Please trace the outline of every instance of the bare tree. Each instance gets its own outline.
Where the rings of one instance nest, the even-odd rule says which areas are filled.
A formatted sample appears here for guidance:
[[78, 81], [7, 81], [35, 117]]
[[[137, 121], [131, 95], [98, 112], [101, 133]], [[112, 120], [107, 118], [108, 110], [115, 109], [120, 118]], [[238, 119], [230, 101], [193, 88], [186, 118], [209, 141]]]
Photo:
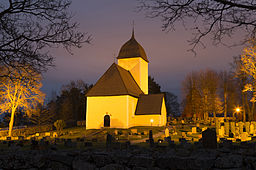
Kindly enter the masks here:
[[194, 31], [193, 38], [189, 41], [192, 46], [191, 50], [194, 51], [196, 47], [200, 44], [204, 47], [202, 40], [204, 37], [210, 34], [212, 37], [214, 44], [223, 43], [223, 39], [227, 37], [231, 37], [235, 32], [239, 31], [245, 34], [245, 39], [246, 41], [251, 38], [255, 38], [256, 28], [256, 0], [249, 0], [251, 1], [243, 0], [139, 0], [139, 10], [146, 10], [147, 16], [155, 18], [161, 18], [163, 23], [162, 28], [166, 30], [174, 29], [174, 26], [179, 23], [183, 24], [185, 26], [191, 26]]
[[205, 71], [195, 72], [187, 75], [186, 78], [183, 83], [183, 88], [182, 88], [184, 95], [183, 93], [184, 98], [183, 103], [184, 104], [183, 109], [183, 114], [195, 117], [202, 118], [205, 120], [209, 119], [208, 118], [209, 113], [213, 113], [214, 117], [216, 116], [216, 113], [222, 113], [223, 111], [222, 102], [217, 92], [218, 92], [218, 84], [219, 82], [218, 75], [215, 71], [211, 70], [203, 70]]
[[[1, 72], [6, 72], [11, 71], [12, 74], [7, 77], [3, 77], [1, 78], [0, 89], [0, 109], [1, 113], [7, 112], [11, 112], [11, 117], [9, 125], [9, 136], [12, 136], [12, 131], [14, 122], [14, 118], [16, 110], [20, 108], [24, 111], [30, 110], [36, 107], [37, 104], [40, 103], [42, 104], [44, 100], [45, 94], [41, 92], [40, 88], [42, 87], [41, 79], [41, 75], [34, 72], [34, 70], [27, 66], [24, 66], [24, 68], [18, 71], [22, 71], [23, 73], [18, 72], [16, 69], [9, 68], [9, 69], [2, 67], [0, 69]], [[20, 74], [25, 75], [24, 77], [20, 77]], [[34, 73], [27, 73], [28, 71], [33, 72]], [[31, 112], [27, 112], [28, 115]], [[3, 74], [7, 75], [7, 73]], [[33, 75], [33, 77], [30, 76]]]
[[81, 43], [90, 43], [91, 37], [82, 33], [77, 31], [78, 25], [77, 23], [71, 21], [73, 16], [69, 11], [71, 0], [56, 0], [52, 1], [46, 0], [2, 0], [0, 3], [0, 64], [6, 66], [7, 68], [12, 67], [17, 67], [17, 64], [12, 64], [19, 62], [19, 66], [26, 65], [32, 66], [39, 72], [46, 71], [48, 67], [53, 65], [53, 58], [49, 53], [47, 49], [62, 46], [70, 53], [72, 54], [71, 47], [81, 47]]
[[244, 92], [252, 92], [252, 96], [250, 100], [250, 101], [252, 104], [252, 108], [249, 112], [248, 115], [248, 119], [251, 121], [253, 119], [255, 103], [256, 101], [256, 45], [254, 44], [252, 44], [252, 46], [247, 47], [243, 49], [243, 52], [241, 56], [241, 60], [242, 64], [241, 69], [242, 72], [246, 73], [251, 80], [249, 83], [244, 86]]

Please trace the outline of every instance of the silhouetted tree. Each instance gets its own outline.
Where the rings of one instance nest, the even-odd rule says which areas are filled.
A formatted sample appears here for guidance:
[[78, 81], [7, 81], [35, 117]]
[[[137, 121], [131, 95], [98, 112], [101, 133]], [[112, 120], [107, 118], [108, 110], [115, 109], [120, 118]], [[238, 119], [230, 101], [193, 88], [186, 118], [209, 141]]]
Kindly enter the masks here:
[[32, 115], [29, 118], [30, 122], [36, 125], [40, 125], [51, 124], [54, 122], [54, 117], [56, 117], [55, 112], [49, 112], [49, 110], [42, 105], [40, 104], [38, 104], [36, 108], [32, 110], [30, 115]]
[[149, 76], [148, 79], [148, 93], [151, 94], [161, 93], [161, 88], [159, 84], [157, 84], [153, 77]]
[[167, 112], [168, 115], [177, 116], [179, 116], [180, 112], [180, 108], [179, 108], [180, 106], [178, 102], [178, 97], [172, 93], [170, 92], [165, 92], [165, 100]]
[[[164, 92], [165, 94], [165, 101], [167, 112], [167, 113], [173, 115], [171, 116], [176, 116], [180, 113], [179, 110], [179, 105], [177, 96], [170, 92]], [[153, 77], [149, 76], [148, 79], [148, 93], [150, 94], [154, 94], [161, 93], [161, 86], [155, 81]]]
[[85, 84], [82, 80], [79, 80], [75, 82], [71, 80], [70, 84], [64, 85], [62, 87], [61, 93], [59, 97], [58, 95], [55, 101], [53, 100], [49, 102], [47, 107], [50, 113], [55, 113], [58, 115], [53, 119], [56, 120], [62, 120], [66, 121], [73, 120], [77, 121], [78, 120], [84, 120], [85, 118], [86, 104], [86, 97], [85, 95], [92, 86], [92, 85]]
[[[68, 11], [72, 0], [56, 0], [52, 1], [46, 0], [2, 0], [0, 3], [0, 64], [8, 67], [19, 68], [12, 64], [15, 62], [32, 66], [39, 72], [44, 71], [53, 64], [53, 58], [45, 48], [63, 46], [67, 51], [71, 53], [71, 47], [80, 47], [83, 42], [89, 43], [91, 39], [90, 36], [84, 37], [86, 35], [77, 31], [78, 25], [76, 22], [72, 22], [72, 14]], [[1, 76], [8, 76], [6, 75], [0, 75]]]

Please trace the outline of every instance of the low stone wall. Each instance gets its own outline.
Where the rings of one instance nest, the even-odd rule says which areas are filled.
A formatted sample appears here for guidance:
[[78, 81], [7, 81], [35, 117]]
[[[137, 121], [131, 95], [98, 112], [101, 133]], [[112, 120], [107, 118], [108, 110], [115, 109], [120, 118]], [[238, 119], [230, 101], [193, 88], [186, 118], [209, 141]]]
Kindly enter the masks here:
[[112, 151], [90, 149], [86, 150], [55, 150], [51, 149], [41, 150], [22, 150], [10, 148], [9, 150], [0, 151], [0, 169], [59, 169], [63, 170], [70, 169], [85, 170], [97, 169], [106, 170], [139, 169], [156, 169], [154, 170], [163, 169], [219, 169], [256, 169], [256, 159], [254, 150], [241, 147], [240, 149], [231, 149], [229, 150], [226, 148], [214, 150], [208, 150], [201, 148], [193, 150], [193, 146], [188, 148], [181, 147], [169, 148], [170, 147], [163, 148], [145, 149], [147, 148], [132, 147], [128, 150], [110, 150]]

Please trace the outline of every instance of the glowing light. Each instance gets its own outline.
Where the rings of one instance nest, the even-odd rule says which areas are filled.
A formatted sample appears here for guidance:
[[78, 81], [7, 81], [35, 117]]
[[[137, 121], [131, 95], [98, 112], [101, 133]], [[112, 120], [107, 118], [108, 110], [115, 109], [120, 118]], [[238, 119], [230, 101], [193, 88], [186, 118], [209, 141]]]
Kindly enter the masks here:
[[152, 119], [150, 119], [150, 122], [153, 123], [155, 121]]
[[234, 110], [236, 110], [236, 112], [240, 112], [240, 108], [238, 107]]

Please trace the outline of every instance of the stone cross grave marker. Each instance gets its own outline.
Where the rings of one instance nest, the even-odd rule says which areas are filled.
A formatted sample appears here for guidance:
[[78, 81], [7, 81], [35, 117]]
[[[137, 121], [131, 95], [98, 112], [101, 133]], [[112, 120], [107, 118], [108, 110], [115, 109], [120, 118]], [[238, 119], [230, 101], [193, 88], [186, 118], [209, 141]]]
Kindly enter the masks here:
[[169, 131], [169, 129], [167, 127], [165, 130], [165, 137], [169, 137], [170, 136]]

